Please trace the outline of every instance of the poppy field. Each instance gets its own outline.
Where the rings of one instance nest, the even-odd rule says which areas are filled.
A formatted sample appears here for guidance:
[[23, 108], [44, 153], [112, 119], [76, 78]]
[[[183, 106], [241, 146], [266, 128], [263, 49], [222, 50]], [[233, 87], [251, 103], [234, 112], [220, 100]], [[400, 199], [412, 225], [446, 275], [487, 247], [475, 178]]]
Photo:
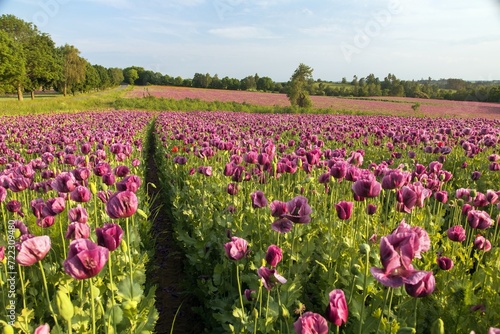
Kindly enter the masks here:
[[[415, 112], [411, 107], [416, 103], [420, 104], [418, 116], [433, 117], [449, 117], [498, 119], [500, 115], [500, 105], [493, 103], [470, 101], [456, 101], [432, 99], [389, 97], [347, 98], [324, 96], [310, 96], [314, 108], [330, 109], [347, 113], [358, 113], [380, 115], [407, 116], [415, 116]], [[263, 106], [289, 106], [290, 102], [285, 94], [247, 91], [210, 89], [187, 87], [163, 86], [151, 86], [145, 87], [135, 86], [131, 91], [127, 92], [126, 97], [131, 98], [139, 98], [151, 96], [159, 98], [179, 100], [190, 99], [198, 99], [204, 101], [212, 101], [233, 102]]]
[[[184, 257], [185, 287], [197, 302], [193, 310], [208, 333], [495, 333], [500, 326], [500, 259], [498, 226], [500, 218], [500, 124], [499, 120], [394, 117], [388, 116], [256, 114], [226, 112], [149, 112], [124, 110], [51, 115], [35, 118], [27, 116], [2, 117], [0, 124], [0, 282], [2, 287], [0, 325], [4, 333], [154, 333], [158, 312], [155, 307], [155, 287], [147, 284], [147, 267], [153, 257], [155, 236], [151, 235], [152, 201], [146, 187], [159, 187], [171, 216], [175, 238]], [[147, 152], [152, 152], [160, 178], [157, 186], [145, 182]]]
[[500, 168], [498, 151], [499, 121], [352, 116], [303, 115], [264, 115], [222, 112], [196, 112], [192, 113], [160, 113], [155, 126], [157, 157], [163, 184], [168, 186], [177, 237], [187, 258], [188, 277], [192, 279], [192, 290], [202, 303], [198, 310], [209, 332], [262, 333], [413, 333], [486, 333], [500, 326], [499, 268], [498, 237]]
[[152, 118], [152, 113], [123, 111], [119, 113], [87, 112], [75, 114], [61, 114], [35, 118], [27, 116], [2, 117], [0, 125], [0, 184], [1, 228], [0, 249], [1, 271], [0, 280], [2, 289], [0, 301], [2, 312], [0, 323], [4, 333], [95, 333], [141, 333], [153, 331], [157, 315], [154, 305], [154, 287], [145, 292], [146, 264], [153, 250], [151, 244], [143, 243], [140, 239], [149, 238], [148, 201], [142, 182], [144, 171], [142, 156], [145, 135]]

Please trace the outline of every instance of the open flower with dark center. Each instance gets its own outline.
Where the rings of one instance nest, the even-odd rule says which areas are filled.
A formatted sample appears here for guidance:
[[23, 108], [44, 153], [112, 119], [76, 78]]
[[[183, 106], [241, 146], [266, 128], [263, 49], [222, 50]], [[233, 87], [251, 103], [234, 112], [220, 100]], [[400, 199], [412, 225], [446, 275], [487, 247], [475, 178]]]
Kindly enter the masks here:
[[307, 198], [302, 196], [298, 196], [287, 202], [287, 213], [284, 214], [283, 217], [286, 218], [295, 223], [308, 224], [311, 219], [309, 215], [311, 214], [312, 210], [308, 203]]
[[69, 247], [68, 255], [63, 264], [66, 273], [76, 279], [85, 279], [93, 277], [99, 273], [106, 263], [109, 255], [109, 251], [107, 248], [97, 245], [88, 239], [77, 239], [72, 241]]

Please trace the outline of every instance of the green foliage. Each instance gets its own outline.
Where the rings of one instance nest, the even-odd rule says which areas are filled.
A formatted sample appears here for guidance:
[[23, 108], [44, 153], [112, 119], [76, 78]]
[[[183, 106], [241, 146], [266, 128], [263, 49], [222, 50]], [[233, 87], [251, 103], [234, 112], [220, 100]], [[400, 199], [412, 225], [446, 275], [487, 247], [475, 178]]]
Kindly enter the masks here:
[[309, 90], [312, 83], [312, 75], [313, 69], [306, 65], [301, 63], [292, 76], [288, 90], [287, 95], [292, 106], [297, 106], [303, 108], [309, 108], [312, 106], [312, 102], [310, 99], [308, 90]]

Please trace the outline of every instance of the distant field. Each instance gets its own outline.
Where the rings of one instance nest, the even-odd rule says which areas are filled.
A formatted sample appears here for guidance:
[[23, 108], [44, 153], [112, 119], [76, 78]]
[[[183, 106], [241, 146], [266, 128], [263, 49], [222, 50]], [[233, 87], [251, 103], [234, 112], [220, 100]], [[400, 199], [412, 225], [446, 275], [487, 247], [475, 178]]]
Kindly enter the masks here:
[[[360, 111], [396, 115], [415, 115], [411, 106], [417, 102], [421, 104], [418, 114], [424, 116], [435, 117], [439, 116], [446, 117], [461, 117], [465, 118], [476, 117], [491, 119], [500, 119], [500, 104], [480, 102], [435, 100], [393, 97], [376, 97], [364, 99], [356, 98], [357, 99], [320, 96], [312, 96], [313, 106], [317, 108], [330, 108], [336, 110]], [[208, 101], [230, 101], [267, 106], [288, 106], [289, 102], [285, 94], [239, 91], [207, 89], [166, 86], [136, 86], [130, 91], [126, 93], [126, 97], [141, 97], [149, 95], [157, 97], [170, 98], [178, 100], [186, 98], [197, 99]]]

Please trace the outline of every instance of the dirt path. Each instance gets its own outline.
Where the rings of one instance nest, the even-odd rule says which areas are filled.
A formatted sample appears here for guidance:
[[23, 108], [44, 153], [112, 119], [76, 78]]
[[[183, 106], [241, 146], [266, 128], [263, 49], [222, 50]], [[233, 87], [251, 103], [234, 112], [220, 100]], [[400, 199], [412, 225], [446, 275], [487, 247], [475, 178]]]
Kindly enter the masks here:
[[[154, 160], [154, 153], [155, 147], [154, 136], [151, 133], [147, 164], [146, 182], [155, 184], [158, 188], [148, 187], [148, 193], [150, 197], [155, 199], [150, 210], [154, 219], [151, 235], [156, 238], [155, 256], [150, 261], [154, 266], [148, 274], [149, 284], [157, 285], [156, 296], [156, 307], [159, 313], [159, 317], [156, 327], [156, 333], [170, 333], [175, 318], [173, 333], [184, 334], [199, 333], [203, 331], [196, 315], [191, 311], [191, 307], [195, 304], [188, 291], [183, 291], [183, 284], [185, 277], [183, 273], [183, 254], [175, 242], [173, 235], [171, 216], [169, 210], [168, 200], [161, 188], [158, 176], [158, 170]], [[177, 317], [174, 316], [179, 309]]]

